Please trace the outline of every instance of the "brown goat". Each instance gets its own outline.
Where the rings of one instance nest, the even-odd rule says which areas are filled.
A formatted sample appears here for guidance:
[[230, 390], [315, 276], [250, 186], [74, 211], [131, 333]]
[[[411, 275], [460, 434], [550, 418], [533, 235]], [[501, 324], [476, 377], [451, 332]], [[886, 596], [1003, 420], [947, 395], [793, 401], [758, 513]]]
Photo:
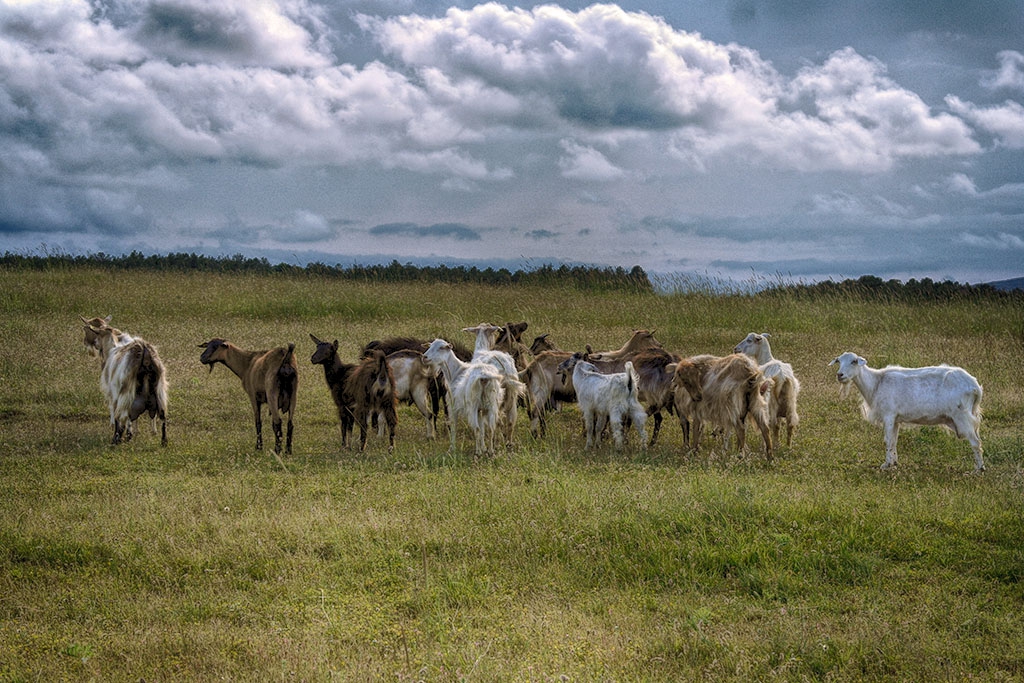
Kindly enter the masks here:
[[252, 405], [255, 423], [257, 451], [263, 449], [261, 408], [263, 404], [267, 404], [271, 418], [275, 439], [275, 452], [280, 454], [282, 438], [282, 413], [288, 413], [286, 444], [286, 453], [292, 454], [293, 420], [297, 396], [298, 382], [297, 364], [294, 355], [294, 344], [269, 350], [253, 351], [244, 350], [223, 339], [215, 338], [198, 346], [204, 349], [199, 361], [208, 366], [211, 374], [216, 363], [222, 363], [239, 377]]
[[630, 356], [644, 350], [653, 348], [662, 349], [662, 344], [654, 338], [655, 331], [649, 331], [645, 329], [636, 329], [625, 344], [617, 350], [597, 352], [598, 353], [588, 352], [588, 362], [594, 363], [605, 360], [628, 360]]
[[[431, 342], [413, 337], [404, 337], [398, 336], [369, 342], [363, 347], [362, 356], [372, 349], [379, 349], [387, 355], [402, 349], [416, 350], [422, 353], [429, 347]], [[455, 355], [464, 362], [468, 362], [472, 358], [473, 351], [462, 344], [457, 342], [451, 342]]]
[[535, 357], [544, 351], [562, 351], [550, 338], [550, 333], [546, 333], [535, 337], [529, 348], [531, 352]]
[[87, 319], [82, 316], [80, 318], [84, 324], [84, 335], [83, 342], [89, 353], [100, 358], [101, 369], [105, 366], [106, 356], [102, 349], [102, 342], [100, 338], [103, 331], [109, 330], [113, 340], [117, 344], [129, 343], [132, 339], [131, 335], [109, 326], [113, 316], [109, 315], [104, 318], [95, 317], [91, 319]]
[[310, 362], [324, 367], [325, 379], [336, 407], [341, 424], [342, 446], [348, 448], [354, 426], [358, 424], [360, 431], [360, 451], [365, 450], [370, 423], [378, 414], [383, 416], [389, 435], [389, 451], [393, 451], [395, 428], [397, 423], [395, 382], [383, 351], [378, 348], [367, 350], [360, 362], [353, 364], [343, 363], [338, 354], [338, 341], [327, 342], [309, 334], [316, 347]]
[[528, 328], [528, 323], [524, 321], [519, 323], [507, 323], [501, 328], [493, 345], [493, 349], [507, 353], [513, 358], [517, 371], [523, 371], [533, 361], [533, 355], [529, 348], [521, 342], [521, 335]]
[[558, 372], [558, 365], [570, 357], [571, 353], [563, 351], [546, 351], [538, 354], [526, 368], [519, 372], [520, 379], [526, 384], [531, 425], [531, 434], [536, 438], [544, 437], [546, 433], [546, 411], [564, 402], [576, 402], [576, 396], [572, 384], [571, 373]]
[[672, 383], [676, 368], [675, 363], [679, 360], [678, 356], [660, 349], [647, 349], [632, 356], [631, 361], [638, 376], [638, 398], [646, 407], [647, 416], [654, 418], [654, 425], [651, 431], [649, 447], [656, 444], [663, 419], [662, 414], [663, 410], [671, 414], [674, 409], [674, 393]]
[[765, 377], [750, 358], [742, 354], [733, 354], [723, 357], [701, 356], [680, 360], [676, 365], [673, 381], [676, 407], [682, 422], [684, 414], [693, 418], [692, 450], [698, 450], [705, 421], [724, 430], [726, 441], [731, 432], [735, 432], [739, 451], [746, 452], [745, 424], [748, 417], [753, 419], [763, 438], [766, 458], [772, 460], [773, 448], [768, 419], [766, 395], [771, 388], [771, 380]]

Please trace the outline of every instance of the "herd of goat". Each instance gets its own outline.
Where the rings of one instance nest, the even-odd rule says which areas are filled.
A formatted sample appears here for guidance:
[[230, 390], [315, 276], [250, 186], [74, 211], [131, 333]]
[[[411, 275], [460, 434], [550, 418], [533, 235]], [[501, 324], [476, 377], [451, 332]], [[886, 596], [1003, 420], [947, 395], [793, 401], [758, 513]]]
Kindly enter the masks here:
[[[700, 355], [684, 358], [665, 350], [650, 331], [637, 329], [621, 348], [609, 351], [568, 352], [557, 348], [548, 335], [537, 336], [528, 348], [522, 340], [528, 323], [484, 324], [463, 328], [475, 338], [473, 350], [453, 341], [396, 337], [367, 343], [358, 361], [348, 364], [338, 356], [338, 341], [328, 342], [309, 334], [315, 347], [310, 362], [321, 367], [340, 420], [342, 445], [348, 448], [356, 425], [360, 428], [360, 451], [366, 447], [368, 431], [387, 432], [389, 450], [393, 449], [399, 401], [415, 405], [424, 418], [428, 438], [435, 437], [438, 417], [444, 407], [453, 452], [457, 447], [457, 428], [464, 423], [472, 434], [476, 455], [494, 455], [497, 441], [512, 449], [519, 408], [525, 406], [534, 438], [545, 436], [547, 412], [571, 401], [579, 406], [588, 448], [597, 448], [608, 429], [617, 448], [623, 448], [629, 428], [637, 429], [641, 449], [656, 443], [665, 412], [679, 417], [685, 449], [697, 450], [707, 427], [720, 434], [726, 445], [734, 435], [738, 450], [745, 451], [747, 422], [757, 427], [768, 460], [782, 438], [789, 446], [800, 420], [796, 407], [801, 386], [790, 365], [773, 357], [767, 333], [750, 333], [726, 356]], [[847, 351], [833, 360], [844, 394], [854, 385], [862, 396], [864, 419], [883, 428], [886, 450], [885, 469], [897, 463], [896, 444], [901, 424], [943, 425], [971, 444], [977, 472], [985, 469], [979, 435], [982, 385], [963, 369], [951, 366], [870, 368], [865, 359]], [[108, 406], [115, 444], [131, 439], [135, 420], [148, 413], [155, 433], [157, 419], [161, 421], [162, 444], [166, 445], [167, 385], [165, 369], [153, 344], [112, 327], [108, 318], [83, 319], [86, 345], [101, 361], [101, 384]], [[253, 409], [257, 449], [262, 448], [262, 406], [267, 404], [275, 437], [275, 453], [291, 453], [299, 371], [294, 344], [269, 350], [247, 351], [217, 337], [201, 345], [200, 362], [211, 369], [220, 362], [239, 377]], [[648, 419], [654, 422], [648, 439]]]

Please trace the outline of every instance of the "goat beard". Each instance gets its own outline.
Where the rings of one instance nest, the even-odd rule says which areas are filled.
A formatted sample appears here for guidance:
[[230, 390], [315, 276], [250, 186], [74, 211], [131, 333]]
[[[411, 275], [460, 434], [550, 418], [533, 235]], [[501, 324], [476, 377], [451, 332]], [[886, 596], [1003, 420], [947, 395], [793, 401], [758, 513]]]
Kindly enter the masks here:
[[850, 393], [852, 382], [841, 382], [840, 385], [839, 396], [840, 400], [845, 400]]

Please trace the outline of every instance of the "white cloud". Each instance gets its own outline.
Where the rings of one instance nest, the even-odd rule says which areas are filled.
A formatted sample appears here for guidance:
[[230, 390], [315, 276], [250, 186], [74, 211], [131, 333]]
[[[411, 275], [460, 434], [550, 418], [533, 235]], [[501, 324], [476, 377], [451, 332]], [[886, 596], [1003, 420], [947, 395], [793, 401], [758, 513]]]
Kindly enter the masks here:
[[994, 136], [1000, 144], [1011, 149], [1024, 149], [1024, 106], [1014, 101], [1009, 100], [1001, 105], [989, 107], [981, 107], [969, 102], [965, 102], [953, 95], [949, 95], [945, 98], [950, 109], [979, 128]]
[[1013, 50], [1000, 51], [997, 56], [1001, 64], [1000, 69], [991, 76], [983, 80], [982, 85], [992, 90], [1003, 89], [1010, 89], [1024, 92], [1024, 54]]
[[610, 162], [601, 152], [591, 147], [581, 145], [571, 140], [562, 140], [561, 145], [566, 155], [558, 161], [564, 177], [588, 181], [605, 182], [619, 179], [624, 175], [623, 171]]
[[270, 235], [276, 242], [289, 243], [293, 241], [302, 242], [317, 242], [332, 238], [337, 234], [337, 229], [330, 224], [324, 217], [314, 212], [303, 210], [297, 210], [281, 227], [278, 234]]
[[210, 61], [274, 68], [315, 68], [327, 66], [330, 59], [317, 49], [318, 39], [294, 19], [302, 17], [310, 28], [321, 29], [317, 7], [301, 0], [282, 2], [271, 0], [220, 0], [214, 3], [203, 0], [149, 0], [145, 2], [122, 5], [135, 12], [128, 30], [152, 57], [175, 62], [198, 63]]
[[978, 191], [974, 181], [965, 174], [961, 173], [956, 173], [946, 178], [946, 185], [948, 190], [956, 194], [971, 196], [978, 196]]
[[975, 247], [998, 250], [1005, 250], [1024, 251], [1024, 240], [1020, 236], [1007, 233], [1000, 233], [993, 235], [979, 235], [965, 232], [959, 236], [958, 241], [968, 246]]
[[[657, 17], [625, 11], [613, 5], [594, 5], [575, 13], [555, 6], [540, 6], [530, 11], [489, 4], [466, 10], [452, 8], [443, 17], [400, 16], [385, 19], [362, 17], [361, 23], [391, 55], [424, 74], [442, 73], [450, 91], [470, 82], [475, 90], [498, 91], [506, 98], [503, 122], [512, 127], [546, 125], [581, 134], [618, 129], [673, 133], [667, 146], [698, 168], [715, 155], [748, 155], [752, 150], [766, 165], [805, 170], [837, 169], [872, 172], [889, 169], [898, 159], [979, 153], [968, 127], [954, 115], [932, 112], [920, 97], [888, 79], [883, 65], [848, 48], [835, 53], [821, 66], [808, 66], [788, 82], [753, 50], [732, 44], [724, 46], [669, 26]], [[448, 100], [454, 119], [466, 103]]]

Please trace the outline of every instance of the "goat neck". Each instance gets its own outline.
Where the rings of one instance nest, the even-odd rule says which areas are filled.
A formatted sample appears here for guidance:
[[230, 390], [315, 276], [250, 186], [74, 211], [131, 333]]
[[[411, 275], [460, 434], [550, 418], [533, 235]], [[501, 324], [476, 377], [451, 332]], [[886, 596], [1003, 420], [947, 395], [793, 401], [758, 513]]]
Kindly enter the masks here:
[[247, 372], [256, 358], [266, 352], [264, 351], [247, 351], [239, 348], [231, 343], [223, 340], [219, 350], [221, 357], [207, 361], [211, 372], [214, 365], [219, 362], [223, 364], [227, 367], [240, 378], [244, 380]]

